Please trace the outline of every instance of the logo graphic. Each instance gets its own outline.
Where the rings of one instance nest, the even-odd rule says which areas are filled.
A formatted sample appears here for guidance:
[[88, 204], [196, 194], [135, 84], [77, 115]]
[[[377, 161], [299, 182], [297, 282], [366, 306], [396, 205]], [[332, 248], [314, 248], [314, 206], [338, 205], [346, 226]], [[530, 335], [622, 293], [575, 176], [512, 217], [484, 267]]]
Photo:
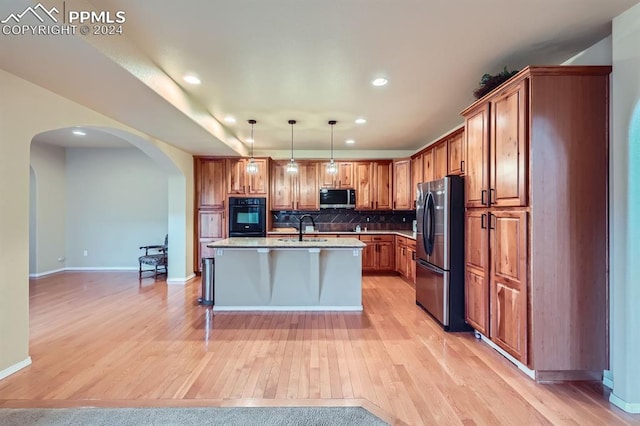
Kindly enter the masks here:
[[[42, 13], [55, 23], [59, 22], [53, 14], [54, 13], [58, 15], [59, 11], [56, 7], [52, 7], [51, 10], [47, 10], [40, 2], [34, 7], [28, 6], [23, 12], [18, 14], [12, 13], [5, 19], [0, 22], [0, 23], [5, 24], [9, 23], [9, 21], [13, 20], [15, 24], [19, 23], [22, 18], [29, 13], [34, 16], [42, 23], [46, 22], [41, 15]], [[39, 15], [38, 10], [40, 13]]]

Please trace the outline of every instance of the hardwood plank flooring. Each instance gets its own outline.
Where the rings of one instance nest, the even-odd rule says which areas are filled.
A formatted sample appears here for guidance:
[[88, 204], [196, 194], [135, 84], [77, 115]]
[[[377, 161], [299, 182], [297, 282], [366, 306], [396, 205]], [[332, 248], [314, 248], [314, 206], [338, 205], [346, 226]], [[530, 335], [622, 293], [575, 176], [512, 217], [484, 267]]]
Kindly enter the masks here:
[[393, 424], [565, 424], [569, 425], [640, 424], [640, 416], [627, 414], [608, 403], [608, 390], [599, 383], [538, 385], [470, 333], [446, 334], [429, 316], [415, 305], [415, 291], [402, 279], [392, 276], [364, 276], [363, 281], [364, 312], [213, 313], [210, 308], [198, 306], [199, 279], [184, 286], [167, 286], [164, 281], [145, 278], [139, 284], [136, 272], [73, 272], [54, 275], [30, 281], [30, 350], [33, 364], [0, 382], [0, 407], [139, 406], [256, 406], [361, 405]]

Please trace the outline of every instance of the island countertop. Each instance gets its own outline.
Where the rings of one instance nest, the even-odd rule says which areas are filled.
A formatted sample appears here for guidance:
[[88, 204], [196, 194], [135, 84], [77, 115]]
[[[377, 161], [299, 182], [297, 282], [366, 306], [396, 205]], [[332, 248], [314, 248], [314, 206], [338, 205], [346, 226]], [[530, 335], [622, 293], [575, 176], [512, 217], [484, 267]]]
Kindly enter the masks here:
[[302, 241], [298, 241], [298, 238], [260, 238], [242, 237], [230, 238], [206, 244], [210, 248], [225, 248], [229, 249], [238, 248], [319, 248], [363, 248], [367, 245], [356, 238], [319, 238], [306, 236]]

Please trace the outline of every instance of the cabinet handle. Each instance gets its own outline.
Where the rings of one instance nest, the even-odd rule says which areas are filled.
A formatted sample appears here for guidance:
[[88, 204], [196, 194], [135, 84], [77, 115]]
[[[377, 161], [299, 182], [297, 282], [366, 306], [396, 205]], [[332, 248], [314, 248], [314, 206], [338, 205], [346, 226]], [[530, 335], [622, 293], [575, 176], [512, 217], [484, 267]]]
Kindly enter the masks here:
[[415, 261], [416, 259], [416, 252], [414, 251], [412, 251], [412, 261]]
[[462, 172], [466, 171], [464, 170], [465, 162], [464, 160], [463, 160], [462, 159], [460, 163], [461, 171]]
[[376, 200], [375, 204], [376, 210], [378, 207], [378, 203]]
[[243, 185], [243, 191], [241, 192], [245, 193], [246, 192], [245, 185]]
[[494, 204], [496, 204], [495, 197], [495, 189], [491, 188], [489, 192], [489, 205]]
[[496, 226], [496, 220], [497, 220], [496, 216], [490, 213], [489, 216], [490, 216], [490, 220], [489, 229], [494, 230], [495, 230]]
[[481, 204], [484, 205], [486, 204], [485, 198], [486, 196], [487, 190], [481, 190]]
[[338, 188], [339, 187], [341, 187], [341, 180], [339, 180]]
[[371, 207], [373, 210], [373, 200], [371, 203]]
[[222, 200], [222, 207], [224, 210], [224, 200]]
[[292, 201], [291, 205], [291, 209], [294, 210], [294, 202]]
[[393, 209], [396, 209], [396, 201], [393, 201]]
[[483, 213], [481, 216], [481, 229], [486, 229], [486, 217], [487, 215]]
[[225, 219], [225, 212], [223, 209], [222, 214], [222, 218]]

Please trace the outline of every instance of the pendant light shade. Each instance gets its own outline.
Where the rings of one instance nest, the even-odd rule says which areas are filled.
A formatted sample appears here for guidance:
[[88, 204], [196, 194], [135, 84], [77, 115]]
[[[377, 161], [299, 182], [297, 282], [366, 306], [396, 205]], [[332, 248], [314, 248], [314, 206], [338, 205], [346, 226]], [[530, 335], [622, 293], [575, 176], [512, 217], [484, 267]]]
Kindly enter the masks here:
[[293, 125], [297, 123], [296, 122], [295, 120], [289, 120], [288, 122], [291, 126], [291, 155], [290, 162], [287, 166], [286, 171], [289, 173], [294, 174], [298, 172], [298, 164], [295, 162], [293, 152]]
[[246, 172], [249, 174], [256, 174], [260, 171], [258, 165], [253, 157], [253, 147], [255, 142], [254, 135], [254, 125], [258, 122], [255, 120], [248, 120], [248, 122], [251, 126], [251, 132], [250, 141], [251, 145], [250, 152], [250, 159], [246, 167]]
[[326, 172], [329, 174], [337, 174], [338, 172], [338, 165], [334, 162], [333, 151], [333, 133], [334, 127], [337, 122], [336, 120], [332, 120], [328, 121], [328, 123], [331, 127], [331, 146], [330, 161], [327, 165]]

